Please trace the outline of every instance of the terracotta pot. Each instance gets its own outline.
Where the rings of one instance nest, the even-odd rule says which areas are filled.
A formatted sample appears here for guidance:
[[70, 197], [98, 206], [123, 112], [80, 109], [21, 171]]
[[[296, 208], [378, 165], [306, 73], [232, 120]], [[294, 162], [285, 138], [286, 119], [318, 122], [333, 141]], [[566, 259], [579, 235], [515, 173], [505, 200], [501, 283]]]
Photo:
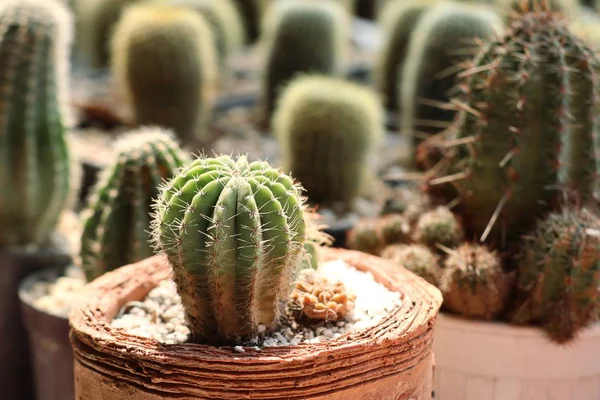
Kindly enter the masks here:
[[36, 400], [74, 400], [74, 392], [73, 356], [69, 338], [69, 327], [68, 318], [50, 314], [46, 311], [40, 310], [34, 305], [34, 300], [31, 294], [31, 289], [36, 282], [54, 281], [63, 274], [64, 268], [39, 271], [27, 277], [20, 286], [19, 295], [24, 323], [28, 334], [35, 384]]
[[358, 269], [371, 272], [379, 282], [402, 294], [402, 306], [395, 309], [377, 326], [324, 343], [261, 349], [244, 348], [242, 353], [230, 347], [220, 348], [198, 344], [162, 345], [154, 340], [130, 335], [109, 325], [120, 308], [129, 301], [142, 299], [158, 282], [169, 277], [170, 267], [163, 257], [158, 256], [122, 268], [105, 275], [89, 285], [86, 298], [71, 314], [71, 339], [75, 356], [75, 390], [77, 400], [240, 399], [306, 399], [337, 400], [368, 399], [423, 400], [431, 398], [432, 380], [432, 356], [431, 347], [436, 316], [441, 302], [441, 292], [420, 278], [382, 259], [353, 251], [332, 249], [324, 253], [326, 260], [343, 259]]
[[18, 289], [21, 281], [27, 276], [33, 272], [51, 267], [62, 267], [71, 263], [71, 257], [62, 248], [41, 250], [37, 252], [5, 249], [0, 250], [0, 399], [5, 400], [26, 400], [33, 399], [34, 391], [30, 360], [29, 345], [25, 328], [22, 321]]
[[500, 323], [469, 320], [440, 313], [437, 323], [434, 347], [436, 358], [435, 389], [435, 400], [552, 400], [600, 400], [600, 324], [595, 325], [582, 332], [572, 343], [560, 346], [548, 340], [543, 331], [533, 327], [521, 327]]

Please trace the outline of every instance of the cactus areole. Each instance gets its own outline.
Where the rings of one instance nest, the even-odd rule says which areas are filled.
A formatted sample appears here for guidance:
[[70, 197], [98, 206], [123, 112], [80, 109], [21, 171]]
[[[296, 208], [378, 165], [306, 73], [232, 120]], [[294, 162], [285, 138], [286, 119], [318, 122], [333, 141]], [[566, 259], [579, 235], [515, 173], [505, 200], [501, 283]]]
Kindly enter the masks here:
[[194, 161], [166, 186], [156, 206], [155, 239], [160, 249], [165, 252], [173, 268], [175, 281], [195, 340], [212, 344], [237, 344], [256, 335], [261, 324], [268, 330], [275, 327], [283, 305], [288, 298], [292, 274], [303, 253], [305, 237], [304, 205], [300, 187], [290, 178], [264, 162], [248, 162], [244, 156], [234, 160], [227, 156], [215, 158], [200, 158]]

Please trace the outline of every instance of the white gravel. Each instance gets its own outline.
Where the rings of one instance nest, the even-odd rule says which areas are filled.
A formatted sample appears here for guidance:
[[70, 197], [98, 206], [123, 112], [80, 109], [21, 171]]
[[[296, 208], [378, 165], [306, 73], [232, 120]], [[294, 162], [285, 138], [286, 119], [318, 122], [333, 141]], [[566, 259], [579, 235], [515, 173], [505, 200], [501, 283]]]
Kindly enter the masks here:
[[[347, 333], [360, 331], [378, 323], [394, 308], [401, 304], [400, 295], [375, 281], [372, 275], [356, 270], [343, 261], [339, 260], [325, 263], [319, 266], [319, 271], [330, 281], [341, 280], [348, 290], [356, 295], [355, 308], [346, 315], [344, 320], [336, 322], [328, 322], [322, 321], [312, 324], [296, 321], [291, 310], [282, 318], [279, 329], [271, 334], [258, 338], [248, 345], [268, 347], [277, 346], [292, 346], [304, 343], [317, 343], [338, 338]], [[112, 322], [112, 327], [124, 329], [130, 334], [151, 338], [165, 344], [185, 343], [189, 338], [190, 332], [187, 326], [181, 301], [171, 280], [166, 280], [150, 292], [146, 298], [140, 302], [131, 302], [126, 305]], [[235, 346], [235, 352], [245, 352], [242, 346]], [[266, 330], [264, 326], [259, 326], [259, 333], [263, 334]]]
[[68, 317], [71, 307], [80, 289], [87, 283], [82, 270], [73, 265], [66, 268], [64, 275], [53, 281], [38, 281], [32, 284], [29, 294], [33, 300], [33, 305], [38, 309], [46, 312], [50, 314], [60, 316], [65, 318]]

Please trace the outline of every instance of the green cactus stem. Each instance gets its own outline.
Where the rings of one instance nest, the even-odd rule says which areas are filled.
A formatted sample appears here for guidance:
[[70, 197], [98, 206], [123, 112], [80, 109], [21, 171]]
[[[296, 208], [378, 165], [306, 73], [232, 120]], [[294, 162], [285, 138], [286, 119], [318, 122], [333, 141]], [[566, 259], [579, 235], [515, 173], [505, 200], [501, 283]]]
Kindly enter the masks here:
[[74, 168], [65, 135], [68, 122], [67, 75], [73, 23], [68, 9], [60, 3], [31, 0], [4, 0], [0, 4], [0, 87], [2, 87], [0, 117], [1, 123], [0, 132], [0, 247], [35, 245], [45, 245], [54, 229], [74, 190], [71, 177]]
[[514, 321], [518, 323], [540, 322], [550, 338], [557, 342], [562, 343], [573, 339], [579, 331], [593, 321], [598, 314], [600, 302], [600, 219], [592, 210], [566, 208], [560, 212], [551, 214], [538, 224], [533, 234], [525, 237], [522, 244], [522, 257], [519, 263], [518, 274], [518, 287], [521, 299], [514, 315]]
[[347, 245], [349, 249], [363, 252], [369, 254], [378, 255], [385, 246], [385, 242], [379, 229], [378, 221], [375, 219], [362, 219], [348, 232], [347, 239]]
[[132, 110], [135, 124], [139, 126], [148, 125], [157, 125], [174, 131], [182, 143], [186, 145], [207, 140], [207, 125], [217, 83], [216, 75], [217, 65], [216, 56], [211, 32], [208, 24], [200, 14], [190, 10], [161, 5], [143, 4], [129, 7], [116, 27], [112, 48], [112, 66], [116, 79], [124, 89]]
[[391, 260], [421, 277], [433, 285], [438, 286], [442, 270], [440, 266], [440, 258], [425, 246], [417, 244], [410, 245], [400, 244], [395, 244], [385, 248], [380, 257]]
[[284, 92], [273, 119], [273, 130], [281, 145], [283, 158], [284, 170], [291, 172], [303, 185], [311, 202], [321, 205], [339, 204], [350, 209], [370, 173], [369, 160], [376, 145], [383, 134], [383, 114], [381, 105], [374, 93], [368, 89], [340, 79], [325, 76], [309, 75], [294, 80]]
[[144, 127], [125, 135], [115, 143], [116, 155], [114, 163], [106, 168], [89, 201], [87, 209], [83, 211], [82, 218], [84, 222], [80, 250], [81, 264], [88, 280], [91, 281], [107, 272], [128, 264], [139, 261], [153, 254], [149, 233], [152, 216], [152, 203], [158, 198], [159, 188], [163, 181], [172, 178], [176, 172], [186, 162], [186, 156], [173, 139], [171, 133], [155, 127]]
[[499, 315], [507, 305], [514, 281], [514, 274], [503, 272], [501, 261], [496, 252], [491, 251], [483, 246], [475, 244], [465, 243], [450, 253], [444, 264], [444, 269], [440, 282], [440, 286], [444, 299], [443, 307], [452, 312], [466, 317], [490, 320]]
[[438, 244], [445, 247], [452, 248], [460, 244], [464, 237], [464, 232], [460, 223], [455, 215], [446, 207], [442, 206], [438, 206], [437, 208], [422, 215], [417, 222], [414, 234], [416, 242], [435, 248]]
[[265, 16], [262, 43], [266, 53], [262, 76], [262, 89], [263, 117], [265, 121], [269, 121], [280, 94], [284, 87], [294, 78], [300, 74], [311, 73], [319, 73], [335, 76], [342, 76], [349, 39], [349, 22], [343, 7], [331, 1], [308, 2], [298, 1], [282, 1], [273, 4]]
[[173, 268], [174, 277], [194, 339], [211, 344], [237, 344], [256, 335], [261, 324], [269, 330], [275, 327], [289, 293], [291, 276], [303, 254], [306, 232], [303, 200], [300, 195], [301, 189], [290, 177], [273, 168], [266, 162], [248, 162], [244, 156], [235, 160], [227, 156], [213, 158], [199, 158], [188, 166], [165, 187], [156, 208], [154, 235], [159, 248], [165, 252]]

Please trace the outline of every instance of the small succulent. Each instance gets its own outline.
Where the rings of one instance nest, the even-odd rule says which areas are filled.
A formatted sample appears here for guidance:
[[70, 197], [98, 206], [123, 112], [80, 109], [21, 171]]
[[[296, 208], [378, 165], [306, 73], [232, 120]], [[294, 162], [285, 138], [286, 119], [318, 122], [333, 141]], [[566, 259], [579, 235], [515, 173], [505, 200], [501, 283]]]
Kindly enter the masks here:
[[243, 156], [233, 159], [227, 155], [214, 158], [200, 157], [188, 165], [165, 186], [155, 208], [154, 239], [159, 249], [164, 252], [173, 268], [174, 278], [194, 340], [215, 345], [238, 344], [255, 336], [261, 324], [268, 331], [275, 327], [282, 312], [282, 307], [289, 298], [292, 275], [304, 254], [306, 227], [301, 187], [288, 176], [263, 161], [250, 162]]
[[152, 203], [157, 199], [162, 182], [173, 177], [175, 173], [185, 162], [187, 157], [172, 138], [172, 134], [156, 127], [144, 127], [123, 136], [115, 143], [116, 155], [114, 163], [106, 168], [102, 177], [97, 184], [87, 207], [82, 213], [84, 224], [81, 240], [81, 264], [88, 280], [91, 281], [107, 272], [128, 264], [139, 261], [153, 254], [149, 232], [151, 223]]
[[419, 218], [414, 233], [415, 241], [434, 248], [438, 245], [451, 248], [455, 247], [461, 243], [464, 237], [464, 232], [460, 223], [454, 214], [447, 208], [447, 207], [439, 206], [433, 210], [425, 213]]
[[481, 245], [465, 243], [450, 253], [445, 262], [443, 273], [440, 280], [440, 288], [443, 294], [444, 300], [443, 306], [450, 311], [466, 317], [477, 318], [489, 320], [499, 315], [505, 308], [512, 290], [514, 278], [513, 274], [503, 272], [502, 262], [497, 253]]
[[428, 247], [417, 244], [408, 245], [402, 244], [396, 244], [385, 247], [380, 257], [391, 260], [423, 278], [433, 285], [438, 286], [442, 270], [441, 269], [439, 256], [433, 253]]

